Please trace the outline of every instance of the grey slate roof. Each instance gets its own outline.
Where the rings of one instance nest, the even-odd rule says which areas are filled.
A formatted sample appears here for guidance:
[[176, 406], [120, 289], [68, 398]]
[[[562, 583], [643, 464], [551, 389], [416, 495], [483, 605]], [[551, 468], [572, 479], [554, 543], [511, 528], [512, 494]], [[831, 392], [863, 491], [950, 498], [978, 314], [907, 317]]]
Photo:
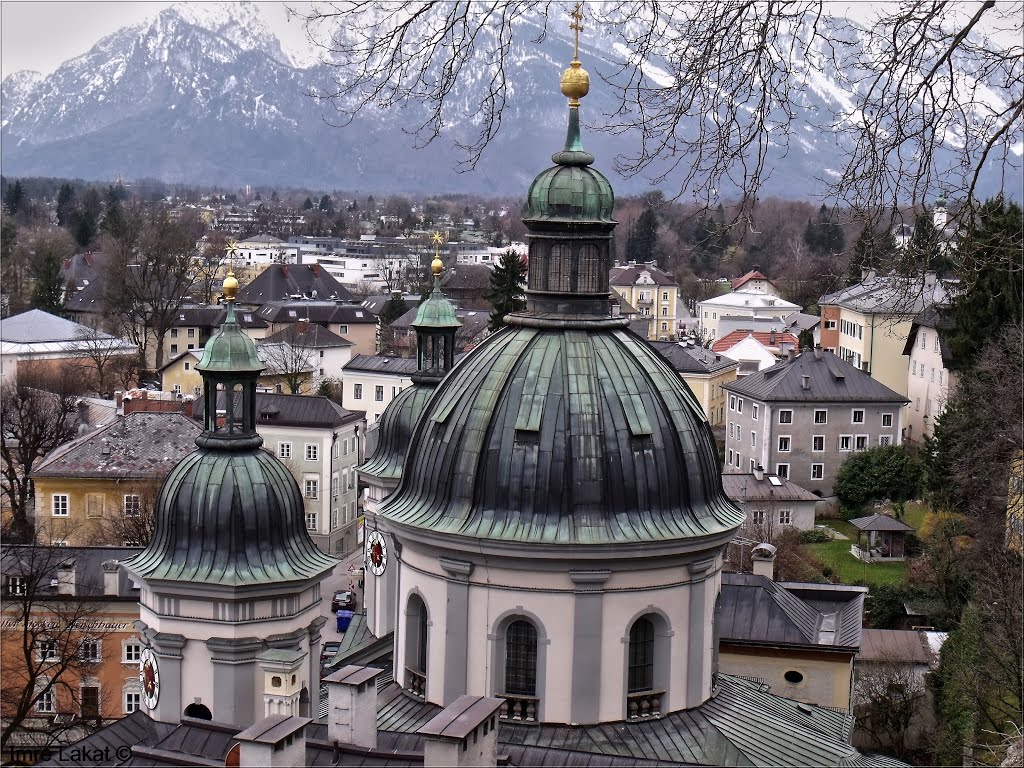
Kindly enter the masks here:
[[[140, 547], [111, 547], [99, 546], [77, 547], [46, 547], [30, 545], [7, 545], [0, 548], [1, 570], [5, 577], [24, 574], [29, 568], [33, 571], [29, 582], [45, 587], [49, 585], [49, 579], [57, 577], [57, 568], [61, 563], [69, 561], [74, 563], [75, 593], [79, 596], [98, 596], [104, 593], [104, 583], [102, 563], [109, 560], [124, 561], [140, 552]], [[138, 591], [131, 588], [122, 571], [119, 575], [119, 597], [134, 600], [138, 600]], [[56, 592], [37, 592], [37, 598], [45, 600], [48, 596], [57, 597]], [[62, 595], [60, 599], [68, 599]]]
[[262, 339], [260, 343], [267, 343], [286, 342], [294, 345], [316, 349], [355, 346], [352, 342], [322, 326], [310, 323], [304, 331], [295, 326], [283, 329]]
[[358, 371], [408, 377], [416, 371], [416, 359], [391, 356], [357, 355], [342, 367], [344, 371]]
[[946, 310], [938, 307], [930, 307], [915, 317], [910, 330], [902, 354], [909, 357], [917, 342], [919, 333], [922, 328], [931, 329], [938, 334], [941, 358], [946, 369], [952, 367], [955, 361], [948, 340], [949, 333], [955, 327], [955, 323]]
[[679, 373], [711, 374], [737, 367], [737, 362], [723, 355], [715, 353], [705, 348], [697, 346], [688, 346], [684, 343], [652, 341], [649, 344]]
[[888, 515], [880, 513], [871, 515], [850, 520], [850, 524], [862, 531], [903, 531], [910, 532], [916, 529], [912, 526]]
[[909, 278], [891, 275], [870, 277], [861, 282], [822, 296], [818, 300], [818, 306], [834, 305], [848, 308], [862, 313], [915, 315], [933, 305], [947, 303], [956, 282], [920, 277]]
[[794, 312], [787, 316], [774, 318], [760, 317], [748, 317], [729, 315], [720, 316], [718, 320], [718, 333], [717, 338], [722, 338], [735, 330], [747, 330], [756, 332], [776, 330], [781, 332], [786, 331], [798, 336], [803, 329], [812, 329], [819, 325], [821, 320], [819, 316], [798, 312]]
[[900, 630], [865, 628], [862, 633], [862, 647], [856, 657], [858, 661], [907, 662], [921, 664], [929, 664], [933, 661], [925, 639], [918, 630]]
[[346, 324], [376, 324], [377, 318], [359, 304], [344, 304], [331, 301], [307, 300], [268, 301], [253, 314], [264, 320], [273, 323], [293, 323], [306, 318], [310, 323], [323, 324], [333, 323]]
[[32, 473], [36, 477], [162, 478], [181, 460], [196, 449], [195, 440], [202, 430], [196, 423], [179, 413], [135, 412], [74, 440], [51, 453]]
[[[39, 309], [34, 309], [5, 318], [0, 323], [0, 342], [30, 343], [70, 341], [80, 341], [83, 333], [93, 333], [93, 331], [85, 326], [57, 316]], [[113, 339], [109, 334], [98, 332], [98, 338]]]
[[[300, 427], [335, 427], [364, 418], [366, 413], [359, 411], [349, 411], [328, 398], [323, 396], [256, 392], [255, 404], [257, 424]], [[205, 407], [204, 399], [199, 398], [194, 402], [193, 418], [199, 422], [203, 422]], [[226, 394], [222, 390], [218, 394], [218, 409], [225, 407]], [[236, 393], [236, 413], [241, 401], [241, 393]]]
[[[391, 299], [391, 295], [374, 295], [368, 297], [361, 302], [361, 306], [365, 308], [375, 316], [379, 316], [384, 307]], [[422, 300], [421, 296], [414, 294], [403, 294], [401, 298], [408, 309], [418, 307]]]
[[654, 266], [641, 264], [632, 264], [621, 266], [612, 267], [609, 272], [609, 284], [613, 286], [619, 286], [634, 285], [643, 272], [648, 272], [654, 284], [661, 286], [668, 286], [679, 287], [673, 276]]
[[[787, 479], [765, 473], [763, 481], [759, 481], [750, 473], [733, 473], [727, 472], [722, 475], [723, 487], [727, 496], [734, 501], [738, 502], [749, 501], [804, 501], [817, 502], [820, 498]], [[768, 480], [769, 475], [778, 479], [780, 485], [775, 485]]]
[[[763, 402], [823, 403], [836, 402], [866, 403], [871, 402], [904, 403], [909, 402], [906, 398], [885, 386], [864, 372], [830, 352], [822, 350], [805, 350], [792, 360], [784, 359], [773, 367], [746, 376], [736, 381], [723, 385], [727, 391]], [[809, 387], [803, 388], [803, 376], [809, 376]]]
[[[456, 331], [456, 349], [461, 350], [480, 337], [487, 334], [490, 318], [490, 313], [484, 310], [462, 309], [455, 309], [456, 318], [463, 324]], [[396, 330], [411, 331], [419, 309], [414, 307], [392, 322], [390, 327]]]
[[322, 300], [331, 299], [347, 302], [354, 302], [355, 298], [338, 280], [317, 264], [307, 265], [292, 265], [270, 264], [250, 284], [238, 291], [237, 303], [261, 306], [269, 302], [286, 300], [295, 295], [314, 296]]
[[723, 535], [742, 524], [743, 514], [723, 495], [712, 436], [700, 405], [672, 368], [644, 341], [625, 331], [541, 330], [524, 326], [512, 326], [491, 337], [441, 381], [414, 433], [399, 488], [382, 504], [381, 515], [398, 522], [454, 535], [513, 541], [571, 544], [633, 543]]
[[860, 643], [860, 625], [863, 613], [864, 588], [851, 588], [835, 592], [829, 600], [820, 598], [813, 603], [802, 597], [799, 591], [765, 577], [747, 573], [724, 573], [721, 593], [720, 636], [723, 642], [737, 642], [746, 644], [814, 647], [827, 650], [840, 649], [856, 651]]

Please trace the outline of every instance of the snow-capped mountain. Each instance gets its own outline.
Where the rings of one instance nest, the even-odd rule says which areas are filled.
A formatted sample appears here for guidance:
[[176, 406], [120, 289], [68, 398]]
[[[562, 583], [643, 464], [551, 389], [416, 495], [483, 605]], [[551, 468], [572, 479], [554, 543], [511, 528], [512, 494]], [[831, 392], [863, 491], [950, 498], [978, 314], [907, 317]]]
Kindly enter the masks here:
[[[330, 92], [337, 70], [309, 55], [319, 51], [284, 51], [256, 2], [183, 3], [163, 10], [146, 22], [126, 27], [100, 40], [90, 51], [61, 65], [50, 77], [20, 71], [3, 79], [1, 107], [3, 172], [8, 176], [41, 175], [94, 179], [155, 177], [171, 182], [287, 185], [383, 192], [458, 191], [518, 195], [561, 145], [565, 122], [565, 102], [558, 92], [558, 77], [572, 53], [570, 37], [548, 24], [544, 45], [532, 44], [536, 29], [518, 36], [506, 59], [511, 84], [501, 130], [472, 174], [455, 171], [462, 156], [452, 140], [473, 141], [480, 129], [481, 93], [490, 72], [481, 68], [459, 82], [446, 107], [449, 131], [423, 151], [406, 129], [418, 127], [426, 115], [415, 105], [390, 109], [367, 107], [346, 127], [332, 105], [308, 95]], [[816, 193], [814, 179], [844, 166], [836, 136], [799, 124], [765, 191], [799, 198]], [[598, 123], [618, 106], [596, 75], [613, 69], [626, 53], [596, 34], [580, 49], [595, 82], [582, 111], [584, 123]], [[649, 190], [645, 179], [619, 179], [611, 172], [614, 156], [633, 152], [636, 137], [585, 130], [584, 143], [621, 194]], [[827, 75], [795, 65], [794, 76], [805, 78], [802, 109], [824, 115], [847, 97]], [[651, 61], [644, 71], [655, 82], [666, 75]], [[536, 23], [526, 16], [517, 22], [527, 26]]]

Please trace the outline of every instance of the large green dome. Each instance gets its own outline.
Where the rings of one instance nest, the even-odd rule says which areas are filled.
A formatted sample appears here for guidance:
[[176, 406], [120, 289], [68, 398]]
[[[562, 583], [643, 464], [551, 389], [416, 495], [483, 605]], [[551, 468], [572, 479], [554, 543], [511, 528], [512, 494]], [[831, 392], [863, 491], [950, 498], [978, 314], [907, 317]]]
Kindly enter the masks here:
[[612, 222], [612, 213], [614, 206], [614, 193], [608, 180], [598, 171], [588, 166], [576, 165], [556, 165], [543, 171], [535, 178], [528, 192], [527, 209], [524, 219], [533, 220], [559, 220], [601, 222]]

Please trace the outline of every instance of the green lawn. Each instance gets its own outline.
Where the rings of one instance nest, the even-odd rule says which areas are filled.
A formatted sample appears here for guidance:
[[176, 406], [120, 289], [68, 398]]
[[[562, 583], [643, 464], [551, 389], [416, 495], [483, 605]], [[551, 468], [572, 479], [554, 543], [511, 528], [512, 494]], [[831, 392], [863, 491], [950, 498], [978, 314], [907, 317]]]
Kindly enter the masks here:
[[[907, 562], [879, 563], [865, 563], [855, 558], [850, 552], [851, 541], [838, 540], [827, 543], [805, 545], [810, 552], [822, 562], [823, 566], [829, 566], [842, 583], [849, 584], [860, 582], [871, 585], [902, 583], [905, 578]], [[828, 521], [830, 525], [836, 521]]]

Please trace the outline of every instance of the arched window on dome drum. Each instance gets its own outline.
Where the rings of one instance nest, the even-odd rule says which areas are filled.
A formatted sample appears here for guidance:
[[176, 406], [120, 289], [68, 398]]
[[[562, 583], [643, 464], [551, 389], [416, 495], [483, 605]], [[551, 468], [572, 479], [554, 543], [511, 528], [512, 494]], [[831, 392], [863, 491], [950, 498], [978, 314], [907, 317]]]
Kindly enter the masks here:
[[632, 693], [653, 690], [654, 684], [655, 632], [653, 622], [644, 616], [634, 622], [630, 630], [629, 639], [628, 693]]
[[578, 278], [577, 291], [585, 293], [596, 293], [600, 291], [600, 250], [595, 244], [585, 244], [580, 247], [578, 263]]
[[539, 243], [535, 242], [530, 244], [529, 253], [528, 278], [528, 287], [532, 290], [545, 290], [547, 286], [547, 270], [549, 245], [546, 243]]
[[564, 244], [556, 244], [551, 247], [550, 260], [548, 264], [548, 274], [547, 289], [551, 291], [558, 291], [567, 292], [571, 290], [570, 286], [571, 266], [572, 268], [571, 246]]
[[523, 696], [536, 696], [537, 684], [537, 660], [538, 640], [537, 629], [527, 620], [516, 620], [509, 625], [506, 631], [505, 644], [505, 693]]
[[428, 613], [424, 602], [419, 595], [414, 594], [409, 597], [406, 614], [407, 618], [405, 664], [407, 671], [407, 690], [414, 694], [422, 697], [425, 691], [427, 668], [428, 634]]

